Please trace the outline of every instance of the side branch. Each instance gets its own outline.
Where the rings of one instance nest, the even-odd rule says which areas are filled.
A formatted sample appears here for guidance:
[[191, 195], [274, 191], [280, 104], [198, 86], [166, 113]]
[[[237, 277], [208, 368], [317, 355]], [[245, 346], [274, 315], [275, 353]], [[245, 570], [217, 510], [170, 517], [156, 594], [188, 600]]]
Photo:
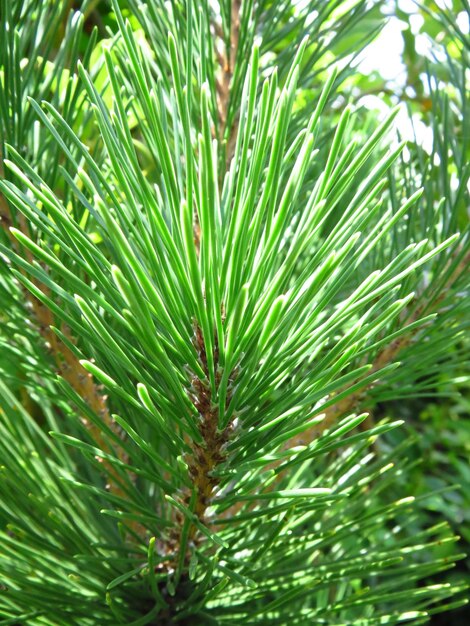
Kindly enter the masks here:
[[[307, 445], [316, 438], [326, 429], [332, 426], [342, 417], [349, 413], [356, 412], [361, 409], [361, 405], [366, 395], [378, 382], [375, 381], [325, 409], [324, 411], [319, 410], [316, 414], [324, 413], [325, 417], [320, 423], [297, 435], [287, 442], [285, 450], [300, 445]], [[378, 373], [387, 365], [394, 362], [402, 351], [410, 344], [415, 336], [415, 333], [402, 335], [380, 350], [373, 361], [372, 368], [367, 375]], [[430, 313], [438, 313], [440, 306], [446, 295], [458, 279], [468, 268], [470, 261], [469, 253], [458, 265], [444, 284], [440, 293], [428, 309]], [[402, 326], [408, 326], [419, 320], [426, 308], [423, 304], [405, 315], [402, 321]], [[366, 428], [372, 426], [370, 415], [365, 424]]]
[[[72, 388], [86, 403], [94, 413], [100, 417], [103, 423], [119, 437], [118, 427], [111, 415], [106, 401], [107, 397], [101, 393], [99, 386], [95, 384], [91, 374], [84, 369], [76, 355], [64, 344], [52, 330], [55, 322], [53, 314], [42, 301], [37, 298], [24, 288], [25, 301], [29, 302], [33, 320], [48, 352], [51, 356], [57, 368], [57, 372], [69, 383]], [[4, 196], [0, 193], [0, 221], [11, 242], [12, 247], [18, 252], [18, 243], [9, 230], [12, 223], [10, 208]], [[120, 483], [119, 475], [112, 464], [105, 460], [99, 459], [108, 477], [107, 488], [114, 494], [124, 497], [124, 493]], [[112, 454], [113, 452], [105, 440], [99, 427], [82, 416], [83, 422], [97, 446], [104, 452]], [[35, 286], [49, 298], [51, 294], [48, 288], [33, 279]], [[19, 229], [27, 235], [27, 225], [23, 215], [19, 215]], [[123, 451], [119, 449], [114, 452], [122, 462], [127, 463], [129, 459]], [[73, 345], [76, 341], [70, 334], [67, 328], [63, 327], [62, 330]], [[30, 250], [25, 250], [24, 255], [28, 261], [32, 262], [33, 258]], [[3, 168], [0, 164], [0, 177], [3, 177]]]

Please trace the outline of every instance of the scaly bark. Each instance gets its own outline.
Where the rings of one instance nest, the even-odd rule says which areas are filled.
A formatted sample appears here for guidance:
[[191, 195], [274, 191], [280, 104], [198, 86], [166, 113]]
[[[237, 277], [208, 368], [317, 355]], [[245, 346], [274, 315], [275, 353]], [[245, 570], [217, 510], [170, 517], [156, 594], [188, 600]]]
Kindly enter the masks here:
[[[191, 382], [191, 388], [190, 397], [199, 415], [199, 424], [198, 428], [202, 439], [202, 443], [188, 442], [192, 450], [185, 458], [193, 485], [193, 490], [186, 489], [181, 496], [181, 503], [189, 509], [194, 494], [195, 498], [192, 504], [193, 513], [201, 524], [208, 524], [207, 513], [219, 481], [213, 474], [213, 470], [225, 459], [226, 455], [225, 449], [234, 427], [231, 421], [222, 432], [218, 431], [219, 406], [212, 402], [209, 379], [206, 350], [202, 333], [200, 328], [196, 323], [194, 344], [197, 350], [200, 362], [206, 375], [203, 381], [195, 376]], [[166, 544], [159, 546], [163, 554], [173, 555], [166, 565], [169, 569], [174, 568], [174, 557], [178, 558], [180, 551], [182, 527], [184, 520], [180, 512], [175, 512], [175, 530], [170, 535]], [[188, 543], [198, 544], [203, 538], [194, 523], [189, 526]], [[226, 407], [230, 404], [231, 396], [230, 390], [233, 380], [231, 375], [229, 379], [229, 390], [227, 394]], [[216, 344], [214, 351], [214, 363], [218, 363], [218, 348]], [[220, 376], [216, 374], [216, 385], [220, 383]], [[188, 561], [189, 553], [184, 556]]]

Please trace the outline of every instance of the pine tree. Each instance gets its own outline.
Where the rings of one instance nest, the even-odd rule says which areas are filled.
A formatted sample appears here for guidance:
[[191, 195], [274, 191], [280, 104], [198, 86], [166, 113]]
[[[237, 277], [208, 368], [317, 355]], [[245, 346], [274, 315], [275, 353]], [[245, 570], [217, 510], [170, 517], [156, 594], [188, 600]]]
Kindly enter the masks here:
[[468, 204], [468, 123], [465, 79], [469, 41], [456, 35], [459, 60], [447, 58], [454, 84], [453, 101], [428, 71], [434, 130], [434, 152], [414, 151], [394, 137], [395, 108], [382, 122], [346, 103], [343, 86], [354, 71], [350, 60], [380, 29], [380, 2], [229, 0], [215, 2], [113, 1], [110, 21], [89, 32], [89, 18], [97, 3], [83, 1], [80, 12], [68, 13], [70, 2], [6, 0], [1, 4], [0, 73], [1, 184], [0, 529], [1, 624], [72, 626], [171, 624], [371, 625], [426, 622], [431, 614], [463, 604], [463, 587], [445, 584], [443, 572], [459, 558], [457, 551], [443, 558], [433, 549], [456, 540], [442, 519], [415, 532], [419, 511], [412, 499], [395, 488], [414, 462], [408, 443], [378, 448], [377, 437], [401, 426], [401, 420], [373, 418], [377, 404], [427, 393], [439, 372], [457, 375], [468, 360], [469, 275], [470, 246], [464, 212]]

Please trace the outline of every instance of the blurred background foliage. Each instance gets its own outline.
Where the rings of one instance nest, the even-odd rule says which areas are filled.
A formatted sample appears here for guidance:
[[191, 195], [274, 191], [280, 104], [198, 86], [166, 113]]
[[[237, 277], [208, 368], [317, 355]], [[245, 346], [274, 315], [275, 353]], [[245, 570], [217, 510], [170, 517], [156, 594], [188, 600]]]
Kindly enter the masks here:
[[[458, 208], [459, 229], [468, 226], [470, 211], [468, 200], [468, 172], [470, 160], [470, 125], [468, 103], [469, 54], [470, 50], [469, 28], [470, 4], [465, 0], [438, 2], [427, 0], [421, 2], [385, 2], [380, 9], [389, 19], [376, 39], [363, 53], [364, 61], [350, 78], [348, 84], [349, 96], [363, 106], [366, 119], [374, 111], [381, 112], [399, 103], [404, 105], [398, 119], [399, 132], [409, 142], [407, 156], [426, 183], [426, 195], [432, 194], [434, 201], [446, 196], [446, 202], [457, 202]], [[405, 485], [397, 485], [398, 490], [406, 486], [421, 502], [421, 514], [412, 528], [417, 532], [422, 525], [446, 518], [461, 538], [460, 545], [442, 547], [444, 558], [447, 551], [470, 552], [470, 368], [453, 374], [446, 370], [435, 373], [433, 387], [427, 389], [420, 398], [380, 403], [376, 408], [376, 417], [390, 415], [404, 419], [407, 427], [388, 436], [378, 444], [385, 450], [399, 446], [410, 434], [415, 440], [408, 453], [412, 462], [409, 470], [401, 476]], [[462, 626], [470, 624], [470, 610], [466, 608], [434, 616], [431, 624]], [[449, 571], [448, 580], [451, 584], [463, 578], [470, 582], [470, 561], [468, 557], [459, 562], [457, 570]], [[468, 335], [462, 339], [461, 349], [468, 350]]]

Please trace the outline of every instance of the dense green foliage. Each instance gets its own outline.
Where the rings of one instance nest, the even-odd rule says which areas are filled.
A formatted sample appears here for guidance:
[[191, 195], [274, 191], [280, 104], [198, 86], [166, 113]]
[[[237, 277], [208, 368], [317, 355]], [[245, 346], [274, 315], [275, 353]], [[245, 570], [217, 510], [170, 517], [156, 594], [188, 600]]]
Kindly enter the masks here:
[[[468, 390], [469, 194], [468, 39], [453, 14], [469, 12], [466, 0], [447, 13], [425, 1], [423, 29], [435, 39], [418, 72], [413, 33], [404, 31], [409, 90], [400, 95], [376, 77], [364, 77], [354, 67], [355, 59], [383, 27], [386, 3], [357, 0], [174, 2], [83, 2], [75, 13], [66, 1], [16, 0], [1, 3], [0, 82], [1, 179], [0, 284], [0, 615], [2, 624], [73, 626], [169, 624], [371, 625], [427, 622], [431, 616], [464, 605], [469, 576], [447, 573], [463, 556], [457, 537], [468, 490], [453, 486], [468, 479], [468, 426], [457, 391]], [[404, 100], [432, 134], [432, 148], [397, 137], [395, 100]], [[374, 89], [390, 112], [381, 117], [360, 100]], [[447, 394], [445, 403], [434, 405], [433, 397]], [[439, 457], [441, 443], [453, 450]]]

